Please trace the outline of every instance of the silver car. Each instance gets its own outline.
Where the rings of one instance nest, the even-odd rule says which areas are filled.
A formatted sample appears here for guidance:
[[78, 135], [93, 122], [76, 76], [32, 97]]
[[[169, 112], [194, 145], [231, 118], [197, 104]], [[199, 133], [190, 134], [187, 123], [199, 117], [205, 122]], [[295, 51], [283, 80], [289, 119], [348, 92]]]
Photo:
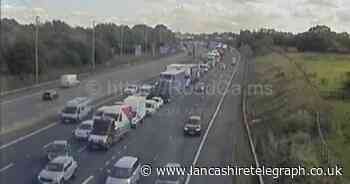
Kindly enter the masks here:
[[139, 159], [135, 157], [128, 156], [124, 156], [117, 161], [113, 167], [112, 171], [107, 178], [105, 183], [108, 184], [134, 184], [139, 182], [140, 178], [140, 166]]
[[88, 139], [90, 133], [91, 133], [93, 126], [93, 120], [87, 120], [83, 122], [74, 130], [73, 135], [78, 139], [84, 140]]
[[43, 170], [39, 173], [38, 178], [39, 182], [42, 184], [61, 184], [68, 180], [74, 176], [75, 176], [78, 166], [77, 162], [72, 158], [74, 157], [66, 156], [59, 156], [54, 159], [47, 164]]

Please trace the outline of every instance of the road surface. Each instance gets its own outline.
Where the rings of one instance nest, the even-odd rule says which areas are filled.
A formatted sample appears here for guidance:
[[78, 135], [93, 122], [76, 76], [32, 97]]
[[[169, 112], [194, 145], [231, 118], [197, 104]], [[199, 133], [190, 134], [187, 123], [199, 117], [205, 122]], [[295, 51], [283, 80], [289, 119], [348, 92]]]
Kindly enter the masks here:
[[[37, 175], [47, 162], [42, 147], [54, 140], [69, 139], [73, 146], [73, 152], [79, 163], [79, 169], [76, 178], [69, 182], [73, 184], [103, 184], [113, 164], [122, 156], [129, 155], [140, 157], [142, 164], [150, 164], [153, 168], [162, 166], [168, 162], [177, 162], [184, 166], [189, 166], [194, 163], [198, 166], [224, 166], [237, 162], [237, 158], [234, 154], [239, 151], [237, 145], [237, 140], [241, 141], [244, 130], [241, 125], [241, 105], [240, 94], [236, 93], [232, 85], [228, 89], [227, 93], [223, 93], [234, 73], [233, 84], [241, 84], [243, 64], [223, 71], [214, 68], [202, 79], [213, 89], [205, 95], [196, 93], [185, 93], [163, 107], [154, 115], [146, 119], [143, 125], [130, 132], [127, 138], [122, 140], [107, 152], [101, 151], [87, 151], [85, 142], [78, 142], [72, 138], [72, 131], [76, 125], [65, 125], [59, 124], [27, 138], [1, 150], [0, 177], [2, 183], [24, 184], [37, 183]], [[183, 132], [183, 123], [191, 114], [201, 114], [203, 122], [203, 130], [201, 137], [184, 137]], [[206, 176], [193, 176], [187, 180], [192, 184], [232, 183], [236, 180], [231, 176], [220, 177]], [[151, 184], [157, 178], [154, 174], [148, 177], [142, 177], [140, 183]], [[225, 63], [231, 62], [232, 54], [226, 54]], [[153, 76], [148, 73], [143, 76]]]

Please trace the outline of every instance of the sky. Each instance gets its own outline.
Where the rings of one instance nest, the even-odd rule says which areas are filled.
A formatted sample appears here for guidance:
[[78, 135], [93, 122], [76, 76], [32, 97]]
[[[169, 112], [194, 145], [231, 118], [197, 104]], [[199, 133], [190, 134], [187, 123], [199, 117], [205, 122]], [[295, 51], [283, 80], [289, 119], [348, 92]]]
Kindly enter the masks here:
[[309, 28], [316, 25], [327, 25], [337, 32], [350, 32], [350, 0], [1, 0], [2, 17], [14, 18], [21, 23], [29, 23], [33, 22], [35, 16], [40, 16], [41, 22], [56, 19], [63, 20], [73, 26], [81, 26], [88, 27], [92, 25], [92, 21], [101, 22], [110, 22], [132, 26], [136, 24], [146, 24], [152, 26], [159, 24], [163, 24], [175, 31], [195, 33], [228, 32], [238, 32], [243, 29], [273, 28], [278, 30], [292, 32], [296, 33], [305, 31]]

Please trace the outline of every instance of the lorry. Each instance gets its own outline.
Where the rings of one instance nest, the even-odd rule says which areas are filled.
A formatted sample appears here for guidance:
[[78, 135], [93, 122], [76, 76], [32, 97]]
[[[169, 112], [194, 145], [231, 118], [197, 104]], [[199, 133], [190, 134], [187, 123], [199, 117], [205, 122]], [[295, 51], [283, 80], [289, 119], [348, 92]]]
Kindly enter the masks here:
[[124, 103], [130, 106], [131, 108], [132, 114], [131, 123], [131, 127], [133, 128], [137, 128], [137, 125], [141, 123], [143, 123], [143, 121], [146, 116], [146, 97], [142, 96], [130, 96], [124, 99]]
[[76, 74], [64, 74], [66, 75], [62, 75], [60, 80], [61, 84], [61, 87], [66, 88], [72, 87], [80, 84], [80, 80], [79, 82], [78, 77]]
[[99, 119], [94, 119], [93, 127], [91, 132], [88, 138], [88, 147], [91, 149], [97, 148], [101, 148], [107, 150], [115, 143], [121, 139], [126, 136], [126, 134], [130, 131], [132, 118], [133, 118], [133, 114], [132, 109], [130, 105], [115, 105], [105, 111], [103, 117]]

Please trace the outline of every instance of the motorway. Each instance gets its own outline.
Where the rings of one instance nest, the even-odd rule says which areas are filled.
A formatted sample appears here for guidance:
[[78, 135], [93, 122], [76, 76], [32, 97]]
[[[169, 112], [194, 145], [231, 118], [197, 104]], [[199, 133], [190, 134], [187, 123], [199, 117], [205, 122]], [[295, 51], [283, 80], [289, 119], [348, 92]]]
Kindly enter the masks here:
[[[190, 57], [184, 56], [186, 54], [182, 53], [170, 57], [159, 59], [155, 61], [140, 64], [112, 72], [104, 73], [90, 77], [85, 80], [77, 87], [65, 89], [56, 88], [61, 98], [53, 102], [45, 102], [41, 100], [41, 95], [45, 89], [41, 89], [38, 91], [27, 94], [11, 95], [1, 98], [1, 129], [0, 133], [7, 132], [10, 130], [20, 129], [38, 122], [47, 121], [49, 117], [57, 117], [58, 112], [61, 110], [66, 102], [78, 96], [87, 96], [95, 100], [99, 99], [106, 96], [120, 92], [123, 86], [129, 82], [131, 83], [157, 76], [160, 72], [164, 70], [165, 66], [172, 63], [181, 62], [187, 62], [192, 61]], [[6, 139], [0, 139], [3, 141]]]
[[[79, 164], [79, 169], [76, 178], [68, 183], [85, 184], [97, 184], [104, 183], [105, 178], [111, 167], [121, 156], [130, 155], [139, 157], [143, 164], [149, 164], [155, 167], [160, 167], [169, 162], [177, 162], [184, 166], [189, 166], [193, 164], [199, 166], [224, 166], [237, 162], [233, 154], [238, 152], [236, 144], [236, 137], [244, 132], [241, 123], [241, 97], [235, 93], [231, 85], [227, 93], [223, 93], [234, 73], [233, 84], [241, 84], [243, 65], [238, 66], [221, 72], [216, 68], [210, 71], [203, 80], [211, 89], [206, 95], [194, 93], [185, 93], [163, 107], [154, 115], [147, 118], [142, 126], [135, 130], [131, 131], [127, 138], [119, 142], [107, 152], [101, 151], [87, 151], [85, 142], [78, 142], [72, 138], [72, 131], [76, 125], [64, 125], [58, 124], [41, 132], [1, 149], [0, 178], [0, 183], [23, 184], [37, 183], [37, 175], [47, 162], [46, 158], [42, 150], [45, 145], [54, 140], [68, 139], [72, 143], [74, 154]], [[200, 137], [183, 137], [183, 122], [192, 114], [201, 114], [203, 123], [203, 133]], [[180, 61], [171, 59], [167, 62], [151, 64], [143, 67], [144, 73], [133, 73], [136, 78], [130, 77], [129, 80], [140, 80], [137, 78], [151, 78], [158, 72], [162, 71], [165, 65]], [[193, 176], [187, 179], [190, 184], [233, 183], [234, 179], [232, 176], [221, 177], [203, 176]], [[79, 88], [61, 91], [73, 95], [79, 95], [87, 90]], [[150, 184], [155, 182], [155, 174], [148, 177], [142, 177], [140, 183]], [[224, 59], [226, 63], [230, 62], [233, 55], [229, 52]], [[127, 74], [136, 69], [131, 69], [117, 74], [122, 76]], [[44, 107], [38, 107], [51, 111], [49, 103]], [[29, 110], [33, 106], [29, 100], [26, 105]], [[109, 74], [100, 80], [112, 79]], [[65, 101], [61, 99], [62, 106]]]

